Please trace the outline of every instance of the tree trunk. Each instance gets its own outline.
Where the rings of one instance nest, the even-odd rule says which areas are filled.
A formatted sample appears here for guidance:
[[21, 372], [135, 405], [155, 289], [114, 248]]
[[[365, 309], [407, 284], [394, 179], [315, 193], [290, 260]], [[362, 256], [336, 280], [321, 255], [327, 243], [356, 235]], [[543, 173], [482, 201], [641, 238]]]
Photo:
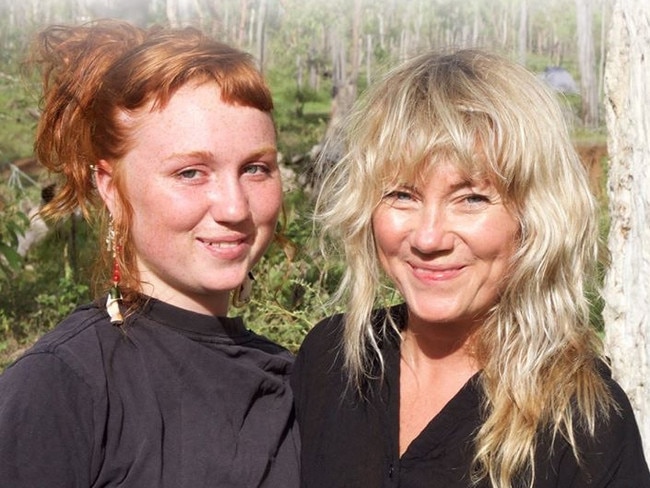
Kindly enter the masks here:
[[260, 70], [263, 72], [265, 67], [265, 57], [266, 41], [265, 37], [266, 8], [267, 10], [266, 0], [260, 0], [259, 5], [259, 13], [257, 18], [256, 37], [257, 49], [257, 53]]
[[518, 40], [519, 56], [518, 55], [519, 61], [522, 65], [526, 64], [527, 51], [528, 45], [527, 38], [528, 40], [528, 22], [527, 1], [523, 0], [521, 2], [519, 24]]
[[351, 61], [349, 67], [347, 62], [345, 36], [336, 29], [332, 30], [333, 78], [333, 95], [330, 113], [330, 118], [324, 139], [331, 141], [327, 148], [328, 152], [322, 160], [333, 163], [341, 157], [343, 149], [337, 140], [341, 122], [351, 109], [357, 97], [357, 85], [359, 73], [360, 53], [360, 30], [362, 9], [361, 8], [361, 0], [354, 0], [351, 33]]
[[608, 151], [611, 158], [608, 181], [610, 224], [609, 247], [613, 260], [605, 281], [604, 296], [606, 304], [603, 314], [605, 322], [607, 354], [611, 357], [614, 375], [630, 397], [644, 441], [646, 458], [650, 459], [650, 175], [650, 137], [648, 132], [650, 117], [647, 109], [650, 105], [650, 8], [646, 0], [617, 0], [611, 20], [612, 26], [609, 37], [608, 58], [605, 73], [606, 113], [608, 128]]
[[239, 26], [237, 36], [237, 46], [241, 48], [244, 45], [246, 37], [246, 28], [248, 16], [248, 0], [240, 0], [240, 7]]
[[576, 12], [578, 43], [578, 59], [580, 70], [580, 80], [582, 107], [582, 120], [585, 126], [590, 128], [594, 128], [598, 127], [598, 89], [596, 79], [596, 67], [593, 36], [593, 17], [592, 0], [576, 0]]
[[179, 27], [180, 23], [178, 17], [178, 9], [179, 5], [177, 0], [166, 0], [165, 5], [165, 11], [168, 24], [172, 27]]

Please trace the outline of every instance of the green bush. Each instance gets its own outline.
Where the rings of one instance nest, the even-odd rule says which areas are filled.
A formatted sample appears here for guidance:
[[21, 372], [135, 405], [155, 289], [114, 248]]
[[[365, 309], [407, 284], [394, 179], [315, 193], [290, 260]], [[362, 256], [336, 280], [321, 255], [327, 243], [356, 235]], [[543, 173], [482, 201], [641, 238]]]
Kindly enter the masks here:
[[286, 212], [286, 226], [283, 242], [275, 242], [254, 270], [256, 278], [251, 302], [240, 310], [234, 310], [233, 313], [241, 313], [250, 328], [278, 342], [291, 350], [296, 351], [306, 333], [316, 322], [338, 309], [329, 303], [336, 289], [343, 269], [341, 263], [334, 261], [328, 261], [321, 255], [312, 239], [312, 224], [310, 219], [311, 199], [300, 190], [296, 190], [287, 195], [285, 200]]
[[6, 366], [22, 349], [30, 344], [38, 337], [53, 327], [79, 304], [86, 302], [91, 298], [89, 284], [91, 253], [96, 247], [93, 241], [94, 237], [87, 225], [77, 219], [70, 219], [52, 229], [44, 240], [33, 247], [22, 261], [20, 269], [15, 271], [11, 277], [0, 281], [1, 290], [0, 297], [0, 368]]

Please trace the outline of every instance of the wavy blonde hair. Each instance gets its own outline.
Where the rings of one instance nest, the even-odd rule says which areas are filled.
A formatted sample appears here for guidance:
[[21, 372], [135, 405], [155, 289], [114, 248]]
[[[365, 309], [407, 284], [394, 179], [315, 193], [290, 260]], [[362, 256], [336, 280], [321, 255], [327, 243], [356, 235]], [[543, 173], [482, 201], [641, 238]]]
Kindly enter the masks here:
[[339, 245], [347, 264], [338, 296], [348, 301], [344, 337], [345, 364], [351, 386], [361, 391], [377, 360], [383, 361], [377, 344], [391, 323], [384, 324], [383, 332], [372, 329], [370, 318], [383, 279], [371, 228], [371, 216], [382, 197], [399, 176], [400, 181], [417, 178], [425, 166], [451, 160], [469, 175], [488, 176], [520, 223], [519, 243], [501, 298], [475, 338], [475, 356], [482, 370], [485, 421], [475, 440], [474, 480], [488, 480], [493, 487], [510, 487], [524, 478], [533, 486], [536, 438], [542, 430], [566, 438], [579, 460], [579, 447], [575, 441], [576, 428], [594, 432], [596, 418], [609, 412], [611, 399], [596, 367], [602, 353], [597, 334], [590, 322], [590, 305], [585, 290], [596, 282], [597, 263], [603, 249], [599, 239], [597, 203], [589, 188], [585, 171], [574, 149], [562, 108], [554, 93], [525, 68], [498, 55], [476, 50], [462, 50], [450, 53], [426, 53], [390, 71], [357, 102], [344, 131], [345, 152], [340, 161], [329, 164], [316, 205], [316, 219], [321, 225], [323, 243]]
[[[114, 164], [113, 174], [123, 212], [120, 221], [114, 224], [122, 245], [117, 257], [122, 271], [120, 286], [125, 302], [135, 303], [142, 288], [130, 235], [132, 210], [125, 196], [122, 159], [129, 150], [134, 132], [119, 115], [145, 109], [162, 109], [177, 90], [188, 83], [214, 82], [219, 86], [222, 99], [226, 103], [256, 108], [270, 114], [274, 108], [270, 90], [251, 55], [210, 38], [193, 28], [166, 28], [159, 26], [140, 28], [123, 21], [107, 19], [80, 25], [53, 25], [40, 32], [32, 46], [28, 65], [39, 69], [43, 81], [42, 112], [37, 129], [35, 149], [39, 161], [52, 173], [61, 177], [55, 196], [43, 209], [44, 216], [57, 220], [80, 208], [85, 218], [96, 217], [103, 227], [99, 237], [104, 237], [108, 215], [96, 192], [92, 167], [98, 160], [104, 159]], [[109, 272], [111, 258], [101, 242], [97, 266], [100, 271]], [[105, 287], [110, 286], [110, 276], [104, 276]]]

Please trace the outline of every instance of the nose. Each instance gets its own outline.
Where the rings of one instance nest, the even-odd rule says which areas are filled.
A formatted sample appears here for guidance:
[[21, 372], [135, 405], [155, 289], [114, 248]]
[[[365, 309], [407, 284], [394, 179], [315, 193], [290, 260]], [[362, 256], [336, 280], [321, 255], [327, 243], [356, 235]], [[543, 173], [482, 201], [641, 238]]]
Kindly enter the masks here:
[[230, 177], [216, 182], [207, 190], [210, 203], [210, 212], [213, 219], [218, 222], [229, 223], [234, 223], [244, 221], [250, 217], [250, 207], [247, 194], [238, 178], [234, 177]]
[[415, 221], [415, 224], [411, 232], [410, 243], [414, 249], [423, 254], [428, 254], [447, 251], [452, 249], [454, 241], [452, 230], [450, 225], [451, 221], [442, 208], [435, 206], [421, 208]]

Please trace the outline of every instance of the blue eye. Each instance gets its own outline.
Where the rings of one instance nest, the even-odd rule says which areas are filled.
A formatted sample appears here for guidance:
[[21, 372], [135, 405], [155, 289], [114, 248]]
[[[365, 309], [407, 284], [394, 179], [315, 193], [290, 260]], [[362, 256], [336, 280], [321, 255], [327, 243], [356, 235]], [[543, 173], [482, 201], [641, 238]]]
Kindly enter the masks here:
[[187, 169], [178, 173], [179, 176], [184, 179], [191, 179], [196, 178], [199, 172], [197, 169]]
[[412, 197], [411, 193], [410, 193], [406, 191], [394, 191], [388, 195], [398, 200], [410, 200]]
[[467, 202], [471, 204], [482, 203], [490, 201], [488, 197], [484, 195], [478, 194], [471, 194], [467, 196], [466, 195], [465, 199]]
[[268, 174], [270, 173], [270, 169], [264, 164], [256, 163], [258, 164], [251, 164], [245, 167], [244, 169], [244, 173], [247, 174], [251, 174], [253, 175], [262, 173], [264, 174]]
[[384, 199], [388, 199], [396, 201], [407, 201], [411, 200], [415, 198], [415, 191], [408, 188], [399, 188], [394, 190], [390, 191], [385, 194]]

